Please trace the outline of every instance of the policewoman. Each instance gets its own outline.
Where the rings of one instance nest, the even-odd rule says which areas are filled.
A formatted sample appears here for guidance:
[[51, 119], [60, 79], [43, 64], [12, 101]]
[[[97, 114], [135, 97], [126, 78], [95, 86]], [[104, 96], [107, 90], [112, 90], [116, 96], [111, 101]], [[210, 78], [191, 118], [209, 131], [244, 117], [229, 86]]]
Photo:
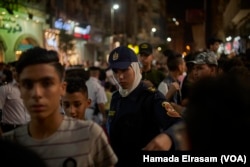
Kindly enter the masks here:
[[142, 77], [137, 56], [129, 47], [121, 46], [114, 49], [109, 56], [109, 65], [113, 72], [114, 77], [119, 91], [114, 92], [112, 97], [110, 109], [108, 116], [108, 126], [111, 146], [112, 146], [118, 158], [118, 162], [117, 166], [135, 166], [137, 162], [141, 160], [137, 153], [141, 150], [169, 150], [174, 149], [174, 142], [171, 138], [171, 134], [168, 132], [168, 128], [180, 121], [181, 118], [173, 117], [169, 116], [162, 104], [166, 101], [165, 96], [152, 87], [147, 87], [141, 80]]

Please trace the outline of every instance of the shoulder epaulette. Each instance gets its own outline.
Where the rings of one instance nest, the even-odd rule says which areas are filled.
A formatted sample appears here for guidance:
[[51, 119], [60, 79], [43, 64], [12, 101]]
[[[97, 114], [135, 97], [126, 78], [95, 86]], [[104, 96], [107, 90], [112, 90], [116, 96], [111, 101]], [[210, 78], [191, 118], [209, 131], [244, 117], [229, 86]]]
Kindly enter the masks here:
[[150, 92], [155, 92], [157, 90], [153, 87], [148, 87], [147, 91], [148, 90]]

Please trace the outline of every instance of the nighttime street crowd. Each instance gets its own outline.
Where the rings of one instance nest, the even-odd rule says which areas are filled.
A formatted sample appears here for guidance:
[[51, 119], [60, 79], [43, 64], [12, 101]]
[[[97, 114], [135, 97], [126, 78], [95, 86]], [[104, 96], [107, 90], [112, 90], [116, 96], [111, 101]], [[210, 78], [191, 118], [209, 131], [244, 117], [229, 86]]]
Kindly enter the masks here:
[[207, 40], [207, 49], [193, 52], [185, 56], [173, 50], [167, 49], [163, 52], [166, 62], [154, 63], [154, 48], [149, 42], [139, 43], [139, 53], [126, 46], [119, 46], [110, 51], [106, 68], [92, 65], [88, 67], [85, 74], [81, 73], [70, 73], [71, 68], [65, 67], [60, 63], [58, 53], [53, 50], [49, 50], [39, 47], [34, 47], [23, 52], [18, 60], [14, 62], [0, 64], [0, 108], [1, 138], [0, 142], [1, 154], [1, 163], [11, 166], [62, 167], [74, 166], [81, 167], [112, 166], [121, 167], [140, 166], [141, 153], [157, 151], [172, 152], [192, 151], [216, 153], [221, 152], [228, 152], [237, 153], [250, 150], [249, 144], [250, 138], [248, 134], [250, 127], [250, 50], [239, 54], [234, 53], [226, 54], [217, 52], [222, 41], [214, 37]]

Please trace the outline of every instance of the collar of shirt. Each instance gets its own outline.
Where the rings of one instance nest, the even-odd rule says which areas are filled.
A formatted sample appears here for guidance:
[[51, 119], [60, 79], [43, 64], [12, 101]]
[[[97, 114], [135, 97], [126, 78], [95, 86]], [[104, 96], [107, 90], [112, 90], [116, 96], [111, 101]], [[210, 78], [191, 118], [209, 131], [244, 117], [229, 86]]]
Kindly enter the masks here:
[[91, 77], [88, 79], [95, 82], [99, 82], [97, 83], [101, 84], [101, 82], [98, 78], [92, 77]]

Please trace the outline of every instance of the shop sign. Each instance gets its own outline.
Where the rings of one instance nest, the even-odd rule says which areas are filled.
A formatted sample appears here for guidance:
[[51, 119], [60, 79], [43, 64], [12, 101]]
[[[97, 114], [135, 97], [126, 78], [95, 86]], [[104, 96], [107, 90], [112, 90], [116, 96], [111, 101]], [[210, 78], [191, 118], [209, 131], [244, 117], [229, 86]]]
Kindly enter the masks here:
[[60, 30], [64, 30], [70, 33], [71, 32], [72, 34], [72, 30], [74, 26], [75, 25], [71, 25], [73, 24], [69, 22], [65, 22], [61, 19], [59, 19], [54, 22], [54, 26], [55, 28]]
[[8, 34], [9, 33], [13, 33], [22, 32], [22, 28], [20, 24], [16, 22], [16, 20], [10, 17], [4, 17], [0, 16], [0, 30], [6, 30]]
[[74, 36], [77, 38], [82, 38], [86, 40], [88, 40], [90, 37], [89, 32], [90, 34], [91, 26], [89, 25], [85, 26], [87, 27], [83, 27], [75, 26], [74, 29]]

